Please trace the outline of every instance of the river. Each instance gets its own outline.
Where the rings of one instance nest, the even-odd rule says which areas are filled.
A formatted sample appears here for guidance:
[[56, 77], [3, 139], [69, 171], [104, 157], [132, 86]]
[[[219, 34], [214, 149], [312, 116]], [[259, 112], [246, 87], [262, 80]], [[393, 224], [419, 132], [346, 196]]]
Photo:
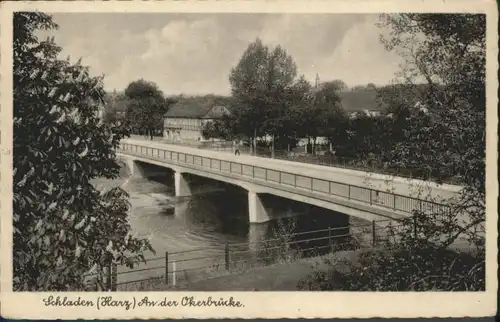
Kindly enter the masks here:
[[[142, 264], [139, 268], [165, 266], [165, 253], [169, 252], [169, 261], [177, 261], [176, 270], [186, 269], [188, 270], [214, 263], [224, 263], [224, 246], [230, 243], [232, 254], [249, 252], [252, 246], [247, 243], [268, 238], [275, 238], [283, 233], [283, 228], [295, 233], [347, 225], [345, 219], [341, 220], [330, 211], [302, 205], [279, 198], [269, 197], [266, 203], [291, 217], [262, 224], [248, 224], [247, 192], [232, 186], [223, 185], [201, 180], [197, 185], [206, 186], [205, 192], [188, 198], [174, 198], [173, 179], [168, 175], [146, 179], [128, 179], [126, 171], [122, 171], [121, 178], [116, 180], [97, 179], [92, 183], [99, 189], [106, 189], [120, 185], [130, 194], [130, 222], [133, 232], [139, 237], [148, 238], [157, 254], [146, 254], [147, 258], [161, 258], [156, 261], [149, 261], [146, 265]], [[119, 275], [118, 282], [129, 281], [164, 274], [165, 270], [160, 268], [156, 270]], [[215, 257], [193, 261], [187, 259], [200, 257]], [[175, 211], [169, 213], [168, 209], [175, 206]], [[119, 268], [118, 272], [126, 272], [126, 268]], [[298, 212], [302, 216], [295, 216]]]

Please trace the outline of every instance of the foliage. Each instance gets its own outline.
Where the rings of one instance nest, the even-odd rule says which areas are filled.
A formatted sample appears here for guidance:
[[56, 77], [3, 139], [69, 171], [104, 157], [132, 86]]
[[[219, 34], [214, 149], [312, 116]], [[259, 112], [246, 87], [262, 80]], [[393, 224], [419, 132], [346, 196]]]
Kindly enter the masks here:
[[243, 54], [237, 66], [232, 69], [230, 76], [232, 94], [235, 99], [231, 117], [205, 126], [204, 132], [206, 137], [228, 138], [233, 137], [251, 139], [255, 147], [257, 137], [267, 135], [272, 138], [272, 152], [276, 143], [280, 146], [292, 146], [301, 138], [306, 136], [314, 139], [320, 135], [327, 135], [333, 137], [338, 137], [341, 127], [337, 125], [345, 119], [337, 92], [346, 86], [344, 82], [338, 80], [322, 84], [320, 88], [312, 92], [311, 84], [302, 76], [297, 78], [295, 64], [292, 57], [280, 46], [272, 49], [264, 45], [258, 38], [255, 42], [251, 43]]
[[136, 99], [155, 98], [162, 99], [163, 95], [156, 84], [154, 82], [150, 82], [143, 79], [138, 80], [130, 83], [125, 90], [124, 94], [127, 98], [132, 99]]
[[103, 116], [103, 122], [105, 123], [109, 123], [113, 122], [117, 120], [116, 111], [115, 107], [113, 106], [114, 104], [114, 97], [108, 93], [106, 93], [103, 98], [104, 104], [104, 108], [102, 118]]
[[149, 242], [131, 237], [128, 219], [129, 204], [126, 192], [117, 188], [103, 194], [96, 190], [90, 182], [94, 177], [117, 178], [119, 171], [115, 151], [121, 139], [128, 134], [127, 128], [114, 123], [105, 124], [96, 116], [104, 96], [102, 77], [90, 77], [89, 68], [56, 58], [61, 50], [51, 38], [40, 42], [35, 35], [36, 30], [50, 30], [58, 27], [50, 16], [42, 13], [14, 13], [14, 86], [13, 191], [13, 227], [13, 284], [15, 290], [30, 291], [51, 291], [80, 290], [84, 288], [84, 274], [88, 272], [102, 274], [104, 269], [110, 262], [129, 263], [143, 258], [143, 253], [151, 249]]
[[125, 97], [127, 101], [126, 118], [135, 134], [147, 134], [151, 135], [163, 129], [163, 125], [164, 115], [167, 111], [172, 101], [164, 98], [163, 94], [155, 83], [140, 79], [129, 84], [125, 90]]
[[383, 245], [383, 250], [376, 249], [360, 252], [355, 260], [348, 260], [332, 258], [325, 258], [328, 270], [320, 269], [318, 265], [313, 273], [300, 281], [298, 287], [303, 289], [316, 290], [383, 291], [480, 291], [485, 289], [485, 252], [464, 252], [448, 249], [438, 242], [439, 239], [443, 240], [443, 234], [453, 234], [457, 231], [450, 227], [447, 232], [437, 228], [436, 222], [445, 222], [450, 218], [436, 213], [430, 216], [419, 213], [412, 218], [405, 219], [401, 225], [387, 228], [386, 233], [388, 240]]
[[305, 79], [301, 78], [291, 89], [289, 96], [290, 107], [289, 112], [283, 123], [286, 124], [286, 133], [289, 137], [300, 138], [307, 138], [314, 142], [318, 136], [323, 136], [335, 138], [342, 132], [342, 127], [340, 126], [347, 117], [341, 106], [338, 94], [339, 88], [338, 82], [329, 82], [321, 84], [321, 86], [313, 88], [310, 85]]
[[306, 109], [305, 114], [309, 114], [309, 116], [313, 118], [309, 124], [308, 132], [311, 137], [324, 136], [333, 140], [342, 138], [342, 134], [345, 133], [345, 123], [347, 120], [347, 115], [342, 107], [340, 97], [337, 95], [341, 88], [337, 81], [333, 81], [335, 82], [323, 83], [320, 89], [312, 94], [312, 110]]
[[271, 49], [264, 45], [259, 38], [248, 46], [237, 65], [231, 71], [229, 78], [233, 97], [238, 101], [238, 108], [234, 108], [234, 115], [237, 120], [239, 132], [244, 136], [253, 138], [255, 148], [256, 137], [266, 134], [276, 135], [282, 127], [282, 122], [278, 121], [286, 114], [285, 98], [287, 89], [293, 85], [296, 78], [296, 67], [292, 57], [280, 46]]
[[[380, 26], [390, 30], [389, 36], [382, 39], [388, 50], [393, 50], [403, 57], [406, 63], [400, 74], [402, 84], [379, 92], [380, 97], [387, 104], [394, 123], [392, 127], [394, 142], [382, 151], [387, 166], [395, 168], [416, 168], [425, 180], [436, 180], [440, 182], [456, 174], [461, 175], [464, 185], [456, 199], [444, 201], [450, 206], [420, 207], [414, 210], [414, 216], [403, 220], [386, 252], [374, 252], [361, 256], [359, 265], [350, 267], [346, 274], [318, 272], [308, 277], [300, 286], [311, 289], [339, 288], [350, 290], [469, 290], [484, 290], [485, 286], [485, 102], [485, 16], [468, 14], [398, 14], [394, 15], [382, 15]], [[466, 242], [467, 248], [460, 254], [452, 252], [450, 246]], [[423, 80], [426, 84], [416, 85]]]
[[337, 79], [330, 82], [337, 90], [343, 92], [348, 91], [349, 87], [348, 86], [343, 80]]
[[[458, 231], [443, 244], [450, 244], [460, 235], [464, 234], [478, 247], [482, 250], [484, 243], [474, 231], [484, 231], [485, 209], [485, 55], [485, 16], [478, 14], [407, 14], [409, 15], [382, 16], [382, 26], [391, 27], [392, 35], [384, 41], [386, 47], [397, 52], [407, 60], [407, 67], [401, 74], [407, 85], [413, 83], [417, 74], [425, 80], [427, 86], [421, 89], [421, 105], [411, 109], [403, 133], [403, 138], [392, 150], [392, 163], [396, 165], [420, 167], [428, 177], [432, 176], [440, 181], [453, 175], [460, 175], [465, 187], [452, 210], [454, 220], [453, 227]], [[464, 222], [459, 218], [464, 216], [470, 217]]]
[[238, 138], [237, 134], [236, 125], [237, 127], [236, 118], [232, 115], [226, 115], [226, 114], [216, 121], [208, 122], [203, 126], [202, 130], [202, 134], [205, 139], [214, 138], [230, 141], [234, 140]]
[[357, 291], [485, 291], [485, 264], [484, 259], [443, 249], [436, 249], [431, 245], [426, 244], [411, 248], [390, 249], [385, 251], [375, 250], [360, 253], [355, 263], [341, 259], [325, 258], [325, 264], [330, 269], [324, 270], [317, 265], [313, 273], [301, 280], [297, 287], [304, 290], [316, 290], [329, 291], [334, 290]]
[[281, 148], [288, 146], [294, 146], [301, 134], [301, 129], [298, 125], [300, 118], [301, 109], [305, 107], [305, 103], [311, 89], [310, 83], [302, 76], [301, 76], [279, 94], [274, 97], [276, 103], [279, 99], [280, 103], [274, 105], [274, 111], [268, 117], [267, 124], [271, 125], [268, 129], [267, 135], [273, 135], [274, 141], [273, 151], [276, 145]]
[[357, 116], [346, 121], [345, 130], [347, 132], [337, 144], [338, 154], [360, 160], [372, 161], [377, 163], [382, 167], [384, 160], [388, 157], [393, 141], [393, 124], [392, 119], [382, 116], [373, 116], [367, 115], [361, 112]]
[[351, 88], [351, 91], [356, 92], [362, 92], [367, 91], [367, 87], [363, 85], [356, 85]]
[[258, 256], [267, 264], [285, 263], [293, 261], [301, 257], [301, 253], [294, 245], [294, 236], [297, 226], [297, 221], [295, 217], [287, 220], [279, 219], [276, 222], [276, 226], [272, 228], [271, 234], [269, 239], [267, 239], [259, 244]]
[[372, 83], [368, 83], [366, 86], [366, 90], [369, 91], [375, 91], [377, 90], [377, 86], [376, 85]]
[[127, 105], [127, 100], [126, 96], [122, 93], [119, 94], [115, 93], [106, 93], [104, 97], [104, 105], [103, 118], [103, 122], [108, 123], [119, 121], [125, 121], [123, 115], [119, 115], [119, 113], [125, 113]]

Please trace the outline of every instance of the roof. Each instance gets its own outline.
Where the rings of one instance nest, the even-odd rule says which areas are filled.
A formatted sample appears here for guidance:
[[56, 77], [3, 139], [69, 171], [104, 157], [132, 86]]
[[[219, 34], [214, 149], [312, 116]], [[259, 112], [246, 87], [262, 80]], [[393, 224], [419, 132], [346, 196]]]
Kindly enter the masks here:
[[[370, 111], [382, 111], [385, 109], [385, 105], [380, 105], [377, 99], [377, 91], [344, 91], [342, 92], [337, 92], [337, 93], [341, 100], [342, 105], [345, 111], [350, 112], [363, 111], [367, 110]], [[316, 93], [324, 88], [324, 84], [325, 85], [329, 83], [322, 83], [315, 87], [311, 88], [311, 93]]]
[[226, 105], [218, 104], [216, 98], [206, 97], [193, 97], [191, 98], [183, 98], [178, 100], [168, 111], [165, 115], [165, 117], [178, 118], [219, 118], [222, 114], [223, 110], [216, 107], [223, 107], [227, 109]]
[[[221, 113], [216, 107], [224, 107], [230, 111], [234, 108], [233, 104], [219, 104], [222, 103], [230, 103], [227, 97], [225, 102], [213, 97], [192, 97], [190, 98], [181, 98], [173, 105], [165, 115], [166, 117], [179, 118], [216, 118], [220, 117]], [[347, 112], [366, 111], [379, 111], [381, 112], [385, 110], [385, 105], [381, 105], [377, 99], [377, 91], [360, 91], [350, 92], [338, 92], [343, 107]], [[313, 88], [313, 92], [319, 90]]]
[[208, 119], [213, 119], [222, 117], [223, 114], [228, 110], [225, 106], [219, 105], [214, 105], [203, 117], [203, 118]]
[[385, 110], [386, 106], [378, 103], [380, 102], [377, 99], [377, 91], [358, 91], [356, 92], [339, 92], [338, 94], [341, 99], [342, 105], [345, 110], [349, 112], [362, 111], [368, 110], [369, 111], [381, 111]]

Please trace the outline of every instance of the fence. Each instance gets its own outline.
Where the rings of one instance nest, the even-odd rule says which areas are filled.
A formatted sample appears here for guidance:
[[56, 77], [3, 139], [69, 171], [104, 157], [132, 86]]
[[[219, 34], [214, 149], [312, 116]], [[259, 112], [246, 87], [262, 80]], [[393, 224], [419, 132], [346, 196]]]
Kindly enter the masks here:
[[127, 143], [121, 143], [119, 148], [120, 152], [153, 160], [172, 163], [194, 168], [221, 175], [227, 175], [260, 184], [264, 182], [269, 186], [278, 185], [285, 189], [293, 188], [298, 195], [305, 191], [316, 193], [315, 197], [321, 199], [325, 196], [333, 196], [340, 197], [355, 201], [409, 214], [413, 213], [416, 209], [427, 212], [445, 211], [449, 206], [434, 202], [369, 188], [363, 187], [286, 172], [214, 158], [150, 147]]
[[[215, 142], [201, 141], [195, 141], [191, 142], [187, 141], [167, 140], [160, 136], [156, 136], [153, 141], [160, 141], [167, 144], [185, 146], [222, 152], [227, 152], [234, 153], [236, 149], [242, 154], [251, 155], [266, 158], [280, 159], [282, 160], [333, 167], [337, 167], [355, 170], [384, 174], [413, 179], [430, 180], [434, 178], [425, 177], [420, 173], [421, 169], [401, 168], [397, 169], [393, 168], [384, 167], [379, 164], [374, 162], [364, 161], [354, 158], [350, 158], [331, 155], [315, 155], [307, 153], [295, 152], [276, 149], [273, 151], [269, 148], [257, 147], [254, 151], [250, 146], [236, 145], [232, 142], [227, 141]], [[463, 181], [458, 177], [443, 178], [444, 183], [460, 185]], [[144, 140], [144, 136], [134, 135], [130, 138]]]
[[[390, 220], [373, 221], [365, 225], [339, 227], [285, 234], [278, 237], [255, 242], [232, 244], [173, 252], [165, 252], [164, 256], [146, 259], [144, 263], [161, 263], [151, 267], [123, 270], [118, 269], [123, 265], [117, 264], [111, 264], [108, 273], [106, 285], [108, 291], [116, 291], [137, 290], [141, 288], [141, 282], [144, 289], [162, 289], [189, 286], [189, 283], [217, 276], [243, 271], [251, 267], [264, 266], [318, 256], [339, 251], [375, 247], [394, 242], [397, 237], [399, 228], [403, 227], [402, 223], [396, 221], [394, 226]], [[418, 224], [414, 216], [413, 233], [416, 237], [418, 233]], [[136, 274], [144, 275], [140, 278], [127, 280], [126, 275]], [[386, 226], [379, 226], [385, 222]], [[194, 257], [188, 256], [195, 253]]]

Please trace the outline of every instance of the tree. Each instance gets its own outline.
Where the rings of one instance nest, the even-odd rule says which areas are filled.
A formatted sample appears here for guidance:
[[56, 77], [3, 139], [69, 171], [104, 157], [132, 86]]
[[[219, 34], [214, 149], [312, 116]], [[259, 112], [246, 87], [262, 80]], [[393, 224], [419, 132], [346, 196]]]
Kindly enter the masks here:
[[90, 181], [96, 177], [117, 178], [120, 167], [116, 160], [115, 151], [121, 139], [128, 134], [127, 129], [117, 124], [103, 124], [96, 115], [104, 95], [102, 77], [90, 77], [88, 67], [82, 66], [79, 61], [75, 64], [56, 58], [61, 50], [51, 38], [40, 42], [35, 35], [36, 30], [48, 30], [58, 28], [50, 16], [42, 13], [20, 12], [14, 14], [13, 27], [14, 77], [13, 200], [13, 286], [16, 291], [55, 291], [82, 290], [85, 285], [84, 273], [92, 272], [101, 277], [105, 266], [112, 262], [132, 265], [133, 261], [144, 259], [143, 253], [152, 249], [148, 241], [131, 237], [128, 219], [129, 202], [126, 192], [117, 187], [103, 194], [96, 190]]
[[267, 81], [267, 91], [265, 94], [267, 98], [267, 117], [263, 124], [263, 130], [267, 135], [271, 136], [271, 147], [272, 155], [274, 158], [275, 142], [277, 137], [287, 137], [288, 135], [285, 123], [287, 116], [290, 112], [289, 105], [287, 102], [289, 91], [294, 88], [297, 74], [296, 70], [296, 66], [293, 60], [282, 47], [278, 45], [271, 52], [268, 61], [269, 74]]
[[366, 87], [366, 90], [369, 91], [376, 91], [377, 89], [376, 85], [372, 83], [368, 83]]
[[230, 141], [234, 140], [239, 138], [237, 134], [239, 132], [237, 129], [237, 122], [236, 118], [232, 115], [224, 114], [221, 118], [216, 120], [210, 121], [204, 124], [202, 128], [202, 134], [205, 139], [215, 138]]
[[127, 104], [126, 117], [135, 133], [150, 135], [152, 140], [155, 133], [162, 130], [163, 126], [164, 115], [167, 111], [172, 101], [166, 100], [156, 84], [140, 79], [129, 84], [125, 90], [125, 96], [127, 100]]
[[[432, 116], [432, 128], [439, 137], [432, 135], [425, 135], [422, 139], [409, 141], [404, 145], [415, 157], [411, 160], [415, 165], [427, 163], [437, 167], [442, 164], [446, 168], [457, 168], [454, 172], [463, 176], [467, 175], [470, 184], [484, 191], [484, 152], [485, 106], [485, 28], [483, 15], [424, 15], [384, 16], [383, 24], [391, 26], [398, 37], [384, 40], [388, 49], [394, 50], [407, 59], [407, 68], [401, 72], [401, 76], [406, 84], [415, 84], [415, 73], [425, 80], [427, 86], [419, 86], [417, 99]], [[411, 125], [408, 129], [407, 136], [414, 134], [423, 134], [416, 119], [412, 119]], [[410, 45], [417, 36], [417, 31], [428, 36], [426, 40], [418, 42], [418, 46]], [[433, 174], [440, 179], [448, 178], [450, 174], [447, 171]], [[472, 166], [476, 173], [472, 177], [468, 173]], [[440, 157], [436, 159], [433, 150], [439, 151]], [[410, 162], [402, 158], [400, 153], [400, 162]], [[473, 142], [474, 150], [468, 150]], [[425, 149], [424, 146], [432, 146], [432, 149]], [[448, 27], [437, 27], [441, 23]], [[472, 131], [471, 124], [477, 125]], [[478, 161], [470, 165], [472, 159]], [[410, 115], [418, 116], [418, 112]], [[468, 154], [468, 159], [462, 158]]]
[[[450, 211], [445, 214], [440, 212], [427, 214], [420, 211], [415, 214], [423, 222], [421, 238], [429, 240], [443, 248], [449, 246], [459, 238], [466, 238], [477, 251], [477, 259], [480, 264], [484, 259], [485, 179], [485, 58], [486, 49], [485, 34], [486, 28], [484, 15], [476, 14], [406, 14], [402, 15], [382, 15], [381, 20], [381, 27], [389, 28], [392, 32], [388, 38], [383, 39], [386, 48], [396, 52], [406, 60], [406, 68], [401, 71], [400, 76], [405, 84], [414, 87], [417, 104], [408, 106], [407, 124], [402, 132], [403, 138], [391, 151], [391, 166], [418, 168], [426, 180], [442, 181], [458, 176], [463, 187], [457, 200], [453, 200]], [[418, 79], [425, 79], [425, 85], [418, 86]]]
[[311, 92], [312, 88], [310, 83], [309, 83], [302, 74], [294, 83], [293, 85], [286, 90], [285, 94], [284, 101], [287, 106], [280, 120], [282, 126], [280, 139], [287, 147], [288, 152], [291, 146], [295, 146], [298, 140], [306, 135], [304, 129], [305, 122], [304, 115], [308, 115], [305, 110], [311, 106]]
[[354, 92], [362, 92], [366, 91], [366, 87], [363, 85], [356, 85], [354, 86], [350, 89]]
[[110, 123], [114, 121], [116, 121], [116, 115], [113, 107], [114, 103], [114, 97], [110, 93], [106, 93], [103, 99], [104, 103], [103, 114], [102, 116], [105, 123]]
[[[418, 75], [425, 80], [426, 86], [419, 87], [419, 103], [411, 109], [404, 135], [405, 140], [393, 148], [393, 163], [408, 165], [422, 169], [428, 179], [441, 181], [459, 175], [463, 188], [458, 199], [454, 202], [449, 213], [444, 216], [440, 213], [434, 214], [444, 218], [427, 224], [423, 237], [446, 248], [460, 237], [467, 238], [471, 244], [477, 248], [479, 263], [484, 259], [485, 179], [485, 78], [486, 31], [485, 15], [477, 14], [407, 14], [407, 15], [383, 15], [381, 25], [391, 28], [393, 36], [384, 40], [386, 47], [397, 52], [407, 60], [407, 67], [401, 74], [406, 84], [416, 84], [415, 78], [411, 75]], [[425, 40], [415, 41], [420, 33], [426, 35]], [[424, 220], [430, 216], [422, 213], [417, 213]], [[468, 217], [466, 221], [461, 220], [464, 216]]]
[[[441, 290], [468, 291], [485, 289], [485, 56], [485, 14], [397, 14], [381, 16], [380, 27], [389, 29], [388, 36], [382, 39], [387, 49], [398, 53], [406, 62], [399, 76], [402, 83], [395, 95], [388, 95], [386, 102], [394, 113], [400, 111], [406, 120], [400, 132], [401, 138], [390, 149], [391, 154], [387, 161], [389, 167], [416, 168], [424, 176], [424, 180], [441, 182], [454, 176], [460, 176], [462, 188], [458, 196], [452, 200], [445, 200], [445, 205], [426, 207], [424, 203], [413, 211], [413, 216], [403, 220], [386, 252], [370, 252], [362, 257], [357, 266], [352, 266], [350, 272], [342, 275], [343, 289], [356, 290]], [[331, 277], [317, 273], [301, 285], [307, 288], [332, 288]], [[448, 247], [460, 239], [468, 241], [468, 254], [452, 252]], [[398, 90], [404, 90], [406, 95], [399, 95]]]
[[348, 136], [344, 135], [339, 148], [341, 155], [351, 157], [357, 159], [359, 163], [364, 164], [370, 163], [382, 166], [385, 160], [389, 157], [394, 138], [399, 139], [394, 134], [394, 122], [392, 118], [389, 118], [384, 115], [376, 116], [368, 115], [360, 110], [356, 116], [341, 124], [345, 126], [349, 134]]
[[297, 106], [295, 119], [296, 125], [299, 130], [299, 137], [306, 137], [315, 144], [317, 136], [329, 136], [335, 132], [335, 128], [339, 129], [338, 125], [346, 117], [340, 103], [340, 98], [338, 95], [339, 88], [337, 82], [330, 82], [324, 83], [318, 88], [312, 89], [304, 96], [302, 104]]
[[330, 82], [331, 84], [335, 85], [335, 87], [339, 90], [337, 91], [343, 92], [348, 91], [349, 88], [347, 84], [343, 81], [339, 79], [338, 80], [334, 80]]
[[105, 123], [109, 123], [114, 122], [120, 120], [126, 120], [118, 114], [126, 111], [128, 100], [126, 96], [122, 93], [119, 94], [115, 93], [106, 93], [104, 99], [104, 107], [103, 120]]
[[147, 81], [143, 79], [138, 80], [130, 83], [125, 90], [124, 94], [127, 98], [132, 99], [139, 99], [152, 98], [163, 99], [163, 95], [157, 85], [153, 82]]
[[282, 110], [287, 106], [284, 102], [285, 90], [292, 85], [296, 77], [296, 67], [292, 58], [284, 49], [279, 46], [271, 50], [263, 44], [260, 39], [256, 39], [253, 43], [249, 44], [236, 66], [232, 69], [229, 77], [232, 95], [239, 103], [240, 107], [234, 110], [234, 114], [240, 124], [239, 129], [243, 135], [253, 138], [253, 148], [256, 149], [256, 138], [264, 134], [269, 134], [274, 137], [282, 126], [278, 120], [286, 112]]

